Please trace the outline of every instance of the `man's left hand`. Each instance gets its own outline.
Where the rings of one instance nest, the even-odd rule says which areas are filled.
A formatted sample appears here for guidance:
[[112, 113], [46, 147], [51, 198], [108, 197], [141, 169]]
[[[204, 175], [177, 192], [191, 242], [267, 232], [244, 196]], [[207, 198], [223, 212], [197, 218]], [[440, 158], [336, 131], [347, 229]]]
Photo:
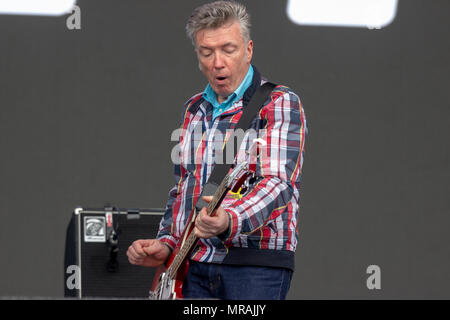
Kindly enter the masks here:
[[[195, 221], [195, 226], [194, 231], [196, 236], [200, 238], [210, 238], [214, 236], [218, 235], [224, 232], [228, 229], [229, 225], [229, 216], [220, 205], [212, 214], [211, 216], [208, 215], [206, 207], [203, 207], [200, 211]], [[212, 196], [203, 196], [203, 200], [209, 203], [213, 198]]]

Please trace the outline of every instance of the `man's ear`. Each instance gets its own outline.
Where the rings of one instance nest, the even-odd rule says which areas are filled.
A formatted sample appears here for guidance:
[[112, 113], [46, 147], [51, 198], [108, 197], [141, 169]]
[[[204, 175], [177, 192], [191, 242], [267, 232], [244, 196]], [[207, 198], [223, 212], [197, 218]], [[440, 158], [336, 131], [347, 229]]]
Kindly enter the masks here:
[[247, 47], [247, 59], [248, 59], [247, 61], [249, 64], [252, 58], [253, 52], [253, 41], [251, 40], [249, 40]]

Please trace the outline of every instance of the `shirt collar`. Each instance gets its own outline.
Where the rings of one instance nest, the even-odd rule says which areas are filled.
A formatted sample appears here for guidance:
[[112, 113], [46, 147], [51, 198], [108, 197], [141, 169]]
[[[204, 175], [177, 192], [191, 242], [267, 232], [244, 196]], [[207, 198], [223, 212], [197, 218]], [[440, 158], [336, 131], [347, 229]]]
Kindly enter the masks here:
[[244, 93], [251, 84], [252, 82], [254, 70], [251, 64], [247, 73], [243, 80], [238, 87], [233, 93], [229, 95], [225, 101], [220, 104], [217, 100], [217, 95], [212, 88], [209, 83], [207, 85], [205, 89], [203, 94], [203, 98], [212, 104], [214, 108], [218, 108], [220, 106], [226, 106], [230, 107], [233, 103], [239, 100], [244, 94]]

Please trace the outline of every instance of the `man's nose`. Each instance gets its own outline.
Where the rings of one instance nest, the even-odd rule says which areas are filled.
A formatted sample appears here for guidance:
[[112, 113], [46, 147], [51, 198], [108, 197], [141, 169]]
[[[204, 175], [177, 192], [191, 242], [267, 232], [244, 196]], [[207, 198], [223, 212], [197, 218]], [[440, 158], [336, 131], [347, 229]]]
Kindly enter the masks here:
[[219, 69], [223, 68], [224, 66], [224, 60], [221, 54], [220, 53], [216, 53], [214, 56], [214, 68]]

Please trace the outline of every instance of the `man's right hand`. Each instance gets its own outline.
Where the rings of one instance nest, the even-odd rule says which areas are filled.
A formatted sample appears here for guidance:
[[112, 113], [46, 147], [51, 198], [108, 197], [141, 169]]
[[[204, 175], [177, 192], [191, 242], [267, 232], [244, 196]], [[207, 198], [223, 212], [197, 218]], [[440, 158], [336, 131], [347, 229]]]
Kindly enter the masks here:
[[142, 266], [151, 267], [155, 267], [163, 264], [167, 259], [171, 253], [169, 247], [164, 244], [160, 241], [156, 239], [148, 239], [146, 240], [138, 240], [134, 241], [128, 249], [127, 252], [128, 259], [131, 264]]

